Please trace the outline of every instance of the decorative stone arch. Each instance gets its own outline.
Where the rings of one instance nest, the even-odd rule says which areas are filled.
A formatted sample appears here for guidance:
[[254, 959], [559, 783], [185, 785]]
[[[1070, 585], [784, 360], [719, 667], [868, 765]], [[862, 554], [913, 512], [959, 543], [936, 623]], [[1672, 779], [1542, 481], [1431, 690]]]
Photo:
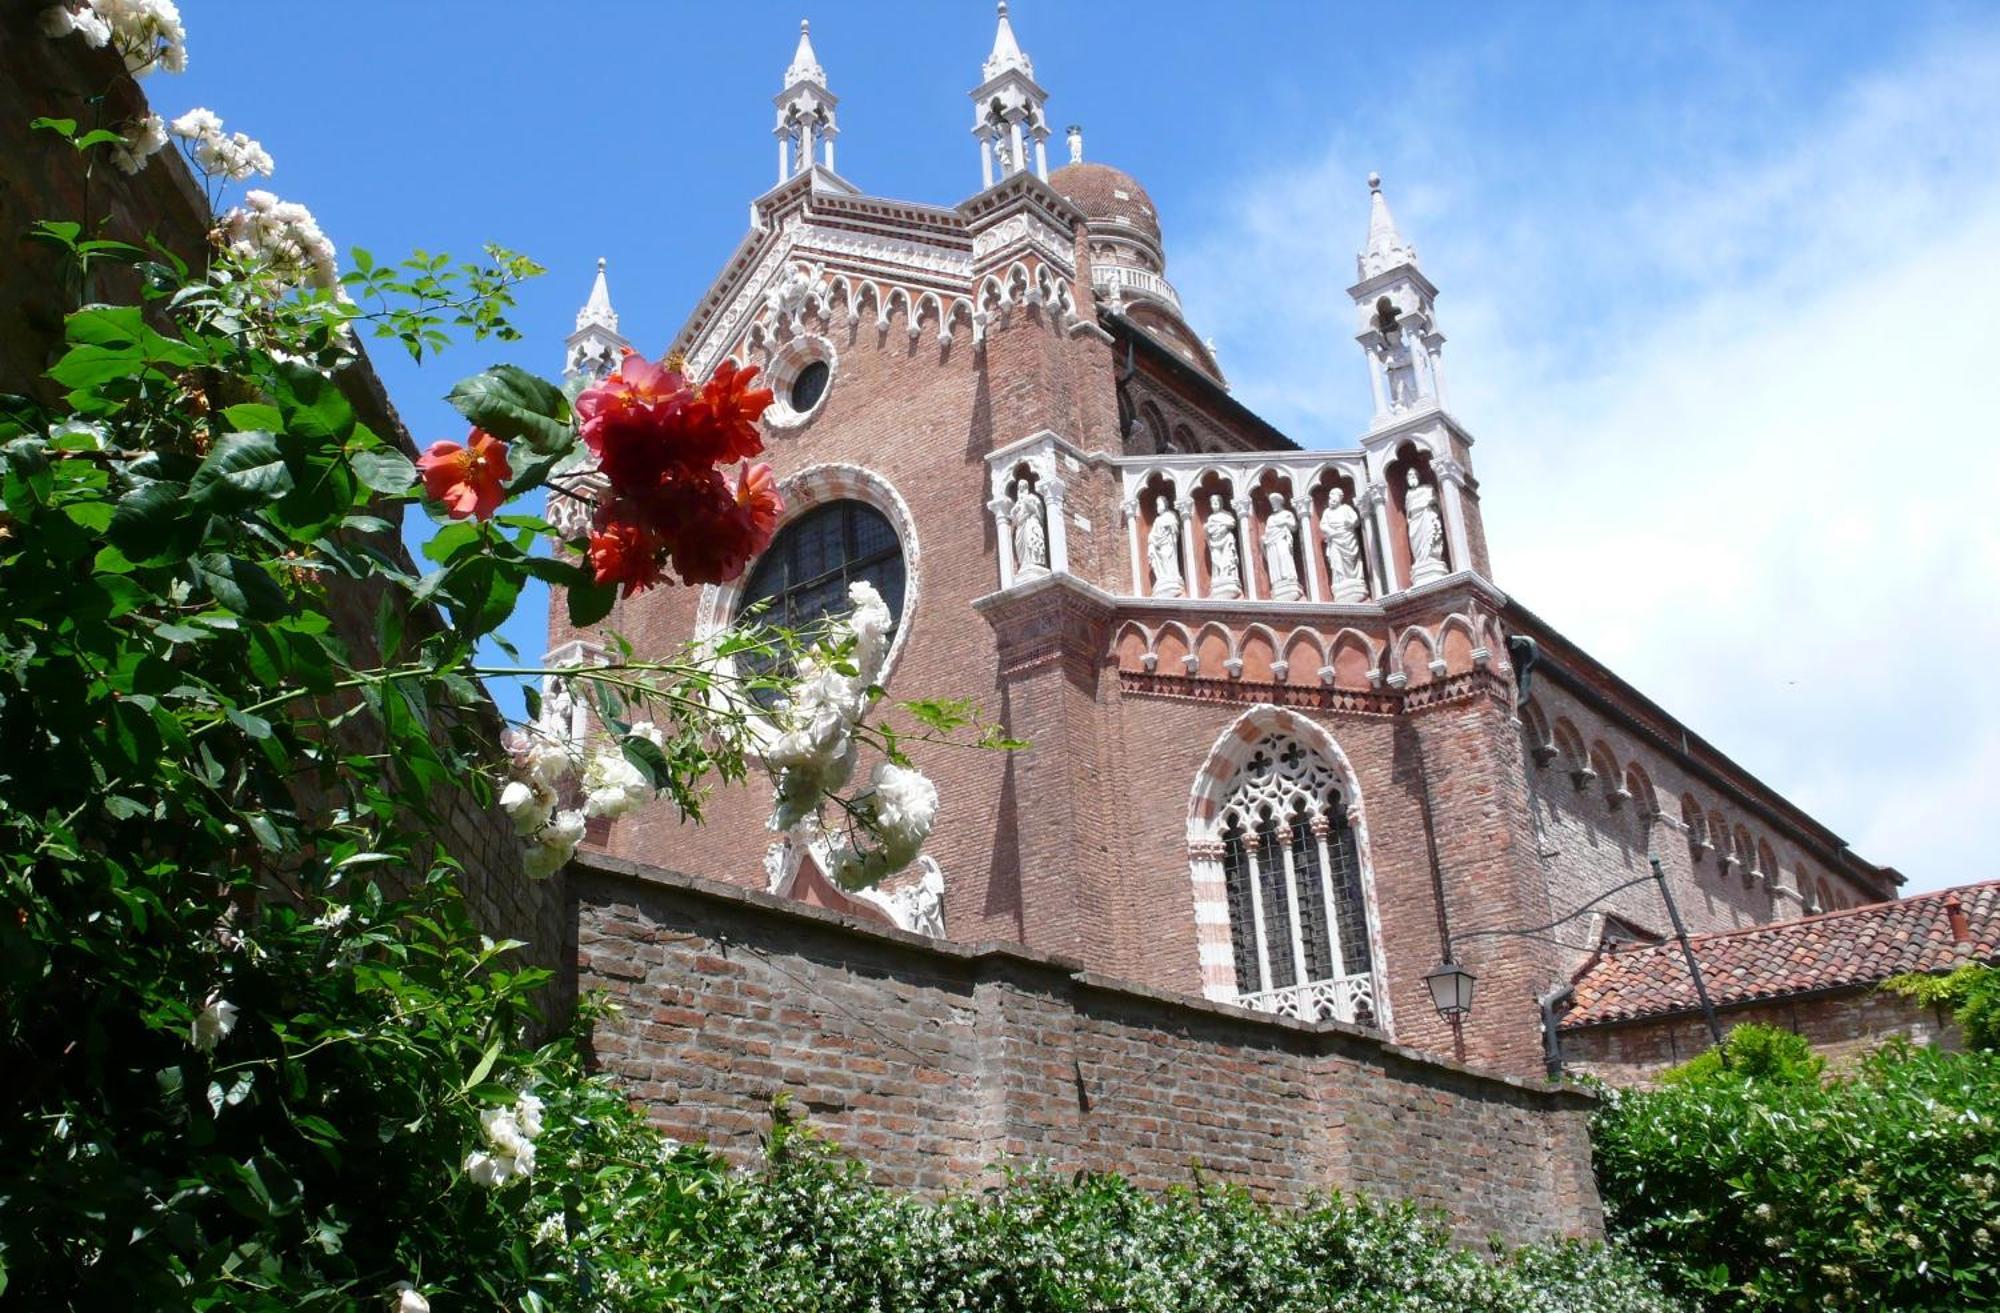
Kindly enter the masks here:
[[1339, 629], [1327, 643], [1328, 665], [1333, 674], [1326, 681], [1337, 687], [1342, 686], [1342, 678], [1352, 673], [1342, 665], [1351, 666], [1351, 662], [1343, 663], [1343, 657], [1349, 653], [1358, 653], [1366, 667], [1362, 684], [1353, 687], [1379, 688], [1384, 680], [1383, 649], [1374, 638], [1360, 630], [1350, 626]]
[[1579, 731], [1566, 717], [1558, 717], [1553, 726], [1553, 741], [1577, 789], [1581, 791], [1599, 777], [1591, 763]]
[[[1208, 642], [1211, 638], [1219, 640], [1223, 672], [1232, 677], [1240, 675], [1241, 665], [1234, 631], [1217, 621], [1209, 621], [1195, 633], [1193, 650], [1199, 664], [1206, 664], [1206, 658], [1214, 655], [1218, 650], [1215, 644]], [[1198, 672], [1208, 677], [1214, 677], [1214, 671], [1200, 668], [1198, 663]]]
[[1682, 824], [1686, 832], [1691, 861], [1698, 862], [1712, 846], [1705, 811], [1690, 792], [1681, 797]]
[[1622, 775], [1617, 758], [1600, 738], [1591, 742], [1588, 751], [1588, 763], [1596, 778], [1603, 786], [1607, 803], [1614, 809], [1622, 804], [1629, 796], [1623, 790]]
[[1142, 670], [1150, 674], [1156, 669], [1158, 658], [1154, 646], [1154, 637], [1144, 626], [1133, 620], [1126, 620], [1119, 628], [1113, 638], [1108, 658], [1120, 670]]
[[[1244, 627], [1237, 641], [1236, 655], [1238, 668], [1231, 673], [1236, 677], [1245, 678], [1255, 682], [1284, 682], [1284, 673], [1275, 667], [1284, 660], [1276, 633], [1261, 622], [1252, 622]], [[1253, 640], [1264, 645], [1261, 649], [1253, 644]]]
[[1632, 801], [1640, 819], [1642, 838], [1650, 838], [1652, 822], [1664, 816], [1654, 785], [1641, 765], [1635, 760], [1625, 764], [1623, 779], [1623, 789], [1628, 798]]
[[[1392, 650], [1394, 669], [1389, 682], [1395, 687], [1400, 688], [1413, 684], [1419, 685], [1444, 676], [1446, 667], [1433, 636], [1420, 625], [1407, 626], [1396, 638]], [[1421, 645], [1426, 655], [1425, 663], [1413, 673], [1410, 663], [1410, 650], [1413, 643]]]
[[1186, 627], [1179, 622], [1170, 620], [1159, 626], [1152, 638], [1152, 654], [1159, 669], [1166, 674], [1191, 676], [1197, 673], [1198, 661], [1196, 646]]
[[1280, 656], [1286, 670], [1279, 680], [1299, 684], [1315, 683], [1331, 685], [1333, 673], [1324, 639], [1316, 629], [1308, 626], [1299, 626], [1286, 636]]
[[1753, 874], [1763, 877], [1775, 885], [1777, 881], [1778, 865], [1774, 850], [1767, 840], [1759, 838], [1756, 843], [1756, 868]]
[[1446, 616], [1438, 627], [1438, 656], [1445, 664], [1449, 674], [1462, 674], [1483, 666], [1491, 651], [1483, 645], [1473, 621], [1464, 614], [1455, 612]]
[[1276, 738], [1289, 738], [1317, 757], [1333, 773], [1345, 811], [1344, 820], [1355, 846], [1372, 973], [1368, 1001], [1381, 1031], [1394, 1035], [1390, 999], [1378, 980], [1384, 962], [1366, 815], [1357, 775], [1343, 750], [1324, 726], [1296, 712], [1266, 703], [1245, 710], [1219, 735], [1196, 774], [1190, 794], [1186, 822], [1197, 941], [1205, 997], [1230, 1002], [1238, 997], [1227, 886], [1223, 868], [1223, 820], [1232, 789], [1261, 746]]
[[1555, 743], [1552, 730], [1545, 714], [1537, 702], [1531, 697], [1519, 708], [1523, 733], [1532, 760], [1537, 767], [1547, 767], [1558, 755], [1559, 751]]
[[[815, 506], [842, 500], [858, 500], [885, 515], [897, 533], [905, 560], [905, 586], [903, 606], [892, 642], [883, 664], [881, 678], [885, 682], [915, 626], [920, 607], [922, 585], [921, 552], [916, 524], [907, 504], [885, 477], [864, 467], [844, 462], [812, 465], [785, 478], [778, 487], [786, 508], [779, 529]], [[734, 581], [703, 587], [696, 609], [695, 638], [707, 638], [732, 624], [743, 585], [752, 571], [747, 567]]]

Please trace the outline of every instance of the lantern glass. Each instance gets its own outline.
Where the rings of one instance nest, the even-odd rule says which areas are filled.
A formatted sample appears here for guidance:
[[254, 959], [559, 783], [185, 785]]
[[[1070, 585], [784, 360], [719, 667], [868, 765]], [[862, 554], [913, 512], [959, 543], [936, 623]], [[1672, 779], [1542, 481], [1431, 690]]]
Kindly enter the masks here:
[[1455, 962], [1446, 960], [1427, 973], [1424, 979], [1439, 1014], [1448, 1019], [1464, 1016], [1470, 1012], [1476, 976]]

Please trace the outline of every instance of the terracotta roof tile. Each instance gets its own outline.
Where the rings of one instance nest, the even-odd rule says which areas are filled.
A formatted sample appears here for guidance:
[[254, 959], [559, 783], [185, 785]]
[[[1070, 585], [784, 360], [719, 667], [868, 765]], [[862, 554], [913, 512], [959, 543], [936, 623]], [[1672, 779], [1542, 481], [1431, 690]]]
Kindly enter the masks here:
[[[1833, 988], [1874, 984], [1900, 973], [1946, 971], [1965, 961], [2000, 961], [2000, 880], [1756, 927], [1692, 936], [1692, 945], [1714, 1004], [1724, 1007]], [[1574, 1003], [1561, 1022], [1564, 1029], [1688, 1012], [1700, 1007], [1678, 943], [1671, 942], [1597, 954], [1576, 974]], [[1954, 906], [1962, 921], [1963, 943], [1953, 931]]]

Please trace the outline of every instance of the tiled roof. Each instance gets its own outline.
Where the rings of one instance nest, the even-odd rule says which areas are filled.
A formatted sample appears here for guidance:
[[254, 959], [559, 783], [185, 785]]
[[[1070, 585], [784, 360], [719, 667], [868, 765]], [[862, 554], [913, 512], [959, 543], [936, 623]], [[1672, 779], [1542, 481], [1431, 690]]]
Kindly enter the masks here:
[[[1774, 999], [1819, 990], [1870, 985], [1902, 973], [1948, 970], [1964, 961], [2000, 961], [2000, 880], [1750, 928], [1692, 936], [1691, 943], [1713, 1003], [1720, 1007]], [[1574, 979], [1574, 1004], [1560, 1023], [1564, 1029], [1694, 1011], [1699, 1003], [1678, 942], [1597, 953]]]

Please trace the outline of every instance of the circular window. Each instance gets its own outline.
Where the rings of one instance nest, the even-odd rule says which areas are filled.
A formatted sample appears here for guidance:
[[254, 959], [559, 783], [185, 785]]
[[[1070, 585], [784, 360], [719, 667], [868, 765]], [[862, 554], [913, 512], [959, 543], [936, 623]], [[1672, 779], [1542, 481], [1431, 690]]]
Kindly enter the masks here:
[[760, 602], [767, 603], [759, 616], [764, 622], [798, 630], [847, 609], [849, 585], [862, 579], [872, 584], [882, 596], [893, 618], [900, 624], [904, 604], [906, 568], [902, 547], [893, 525], [878, 509], [858, 500], [840, 500], [817, 505], [781, 528], [747, 579], [739, 598], [738, 613]]
[[830, 377], [830, 367], [824, 360], [814, 360], [809, 362], [800, 370], [789, 391], [789, 403], [793, 411], [803, 414], [814, 409], [824, 393]]
[[808, 422], [823, 405], [837, 369], [837, 358], [830, 342], [815, 336], [795, 336], [773, 351], [765, 376], [774, 393], [774, 402], [765, 412], [765, 422], [777, 429], [797, 428]]

